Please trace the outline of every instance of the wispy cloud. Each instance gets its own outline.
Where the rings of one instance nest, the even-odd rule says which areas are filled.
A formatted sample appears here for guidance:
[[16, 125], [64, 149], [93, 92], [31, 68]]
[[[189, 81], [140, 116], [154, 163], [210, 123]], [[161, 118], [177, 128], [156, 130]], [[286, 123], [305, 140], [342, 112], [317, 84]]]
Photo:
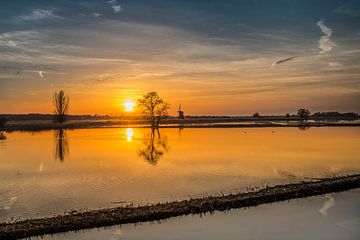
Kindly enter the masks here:
[[272, 63], [271, 68], [275, 67], [276, 65], [284, 63], [292, 60], [298, 57], [299, 56], [292, 56], [294, 57], [290, 57], [283, 59], [278, 60]]
[[356, 17], [360, 16], [360, 10], [354, 7], [353, 8], [346, 6], [341, 6], [333, 10], [334, 13], [346, 15], [353, 17]]
[[5, 33], [1, 33], [3, 34], [0, 34], [0, 46], [2, 45], [10, 47], [15, 47], [17, 46], [16, 42], [15, 42], [12, 40], [11, 40], [9, 35]]
[[21, 15], [17, 17], [18, 20], [25, 21], [34, 21], [46, 19], [50, 19], [59, 18], [58, 16], [54, 14], [52, 10], [42, 9], [35, 9], [29, 14], [25, 15]]
[[340, 63], [336, 62], [330, 62], [327, 64], [331, 67], [339, 67], [344, 66]]
[[335, 45], [335, 43], [330, 39], [332, 35], [333, 32], [331, 28], [330, 28], [325, 25], [323, 20], [321, 20], [316, 23], [319, 27], [321, 31], [324, 35], [322, 36], [321, 37], [319, 41], [319, 48], [321, 49], [320, 53], [326, 53], [331, 51]]
[[121, 11], [122, 10], [122, 6], [119, 4], [118, 4], [117, 0], [111, 0], [107, 1], [109, 5], [110, 5], [114, 12], [117, 13]]

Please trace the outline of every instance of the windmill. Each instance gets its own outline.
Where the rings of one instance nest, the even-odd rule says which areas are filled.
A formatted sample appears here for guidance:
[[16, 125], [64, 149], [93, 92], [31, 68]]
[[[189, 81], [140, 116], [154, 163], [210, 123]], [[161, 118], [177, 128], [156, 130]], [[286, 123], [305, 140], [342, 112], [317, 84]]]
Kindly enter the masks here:
[[183, 120], [185, 117], [184, 118], [184, 113], [181, 109], [181, 105], [180, 103], [178, 110], [178, 118]]

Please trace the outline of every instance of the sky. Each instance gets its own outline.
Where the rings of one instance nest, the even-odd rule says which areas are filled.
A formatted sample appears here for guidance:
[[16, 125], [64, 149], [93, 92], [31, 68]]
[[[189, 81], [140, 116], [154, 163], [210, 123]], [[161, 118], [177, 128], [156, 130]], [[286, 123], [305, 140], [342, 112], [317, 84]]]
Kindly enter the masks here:
[[171, 106], [171, 114], [176, 114], [180, 103], [186, 115], [248, 115], [257, 112], [261, 114], [276, 114], [295, 113], [298, 108], [309, 108], [312, 112], [325, 111], [360, 112], [360, 0], [262, 0], [99, 0], [95, 1], [85, 0], [0, 0], [0, 113], [51, 113], [53, 92], [63, 89], [70, 98], [70, 114], [123, 114], [124, 101], [134, 101], [147, 92], [156, 90]]

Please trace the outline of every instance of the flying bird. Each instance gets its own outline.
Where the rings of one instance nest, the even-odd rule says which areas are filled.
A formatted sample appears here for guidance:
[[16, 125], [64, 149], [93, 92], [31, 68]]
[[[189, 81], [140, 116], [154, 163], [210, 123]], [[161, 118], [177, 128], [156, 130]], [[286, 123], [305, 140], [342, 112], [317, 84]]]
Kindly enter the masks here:
[[290, 61], [300, 56], [292, 56], [294, 57], [290, 57], [283, 59], [278, 60], [272, 63], [271, 68], [275, 67], [277, 65]]
[[60, 73], [61, 71], [57, 69], [49, 67], [44, 66], [40, 66], [41, 69], [44, 69], [42, 70], [36, 70], [40, 68], [39, 67], [35, 65], [33, 67], [29, 68], [24, 68], [9, 66], [4, 65], [0, 65], [0, 74], [4, 72], [5, 73], [7, 73], [19, 75], [26, 72], [31, 73], [35, 73], [39, 75], [41, 79], [45, 77], [45, 73], [54, 72]]
[[39, 76], [42, 78], [44, 77], [44, 73], [46, 72], [43, 71], [38, 71]]

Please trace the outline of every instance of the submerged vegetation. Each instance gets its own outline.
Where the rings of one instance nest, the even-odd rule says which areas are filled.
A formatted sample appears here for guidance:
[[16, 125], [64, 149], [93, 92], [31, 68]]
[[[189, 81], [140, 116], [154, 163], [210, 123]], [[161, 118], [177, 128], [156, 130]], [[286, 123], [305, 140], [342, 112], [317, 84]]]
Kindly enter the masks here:
[[360, 187], [360, 174], [347, 176], [335, 177], [305, 182], [294, 183], [264, 188], [253, 192], [240, 193], [218, 196], [213, 196], [180, 201], [169, 202], [145, 206], [123, 207], [96, 210], [84, 212], [76, 212], [66, 215], [61, 215], [47, 218], [33, 219], [7, 223], [0, 223], [0, 239], [16, 239], [47, 234], [51, 234], [69, 231], [121, 224], [154, 221], [183, 215], [204, 213], [208, 212], [229, 210], [229, 209], [254, 206], [262, 204], [312, 196], [333, 192], [344, 191]]

